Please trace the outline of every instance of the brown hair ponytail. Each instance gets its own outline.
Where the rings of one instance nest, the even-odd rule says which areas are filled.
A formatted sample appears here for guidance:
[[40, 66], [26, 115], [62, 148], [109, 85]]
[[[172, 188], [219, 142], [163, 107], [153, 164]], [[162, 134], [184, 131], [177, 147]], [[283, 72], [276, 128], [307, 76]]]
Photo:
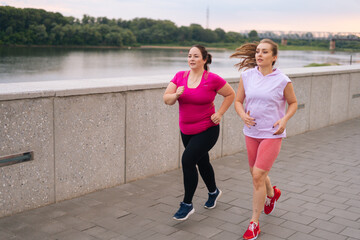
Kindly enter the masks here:
[[[273, 56], [277, 56], [278, 52], [278, 45], [273, 41], [269, 39], [263, 39], [259, 42], [248, 43], [241, 45], [238, 49], [237, 47], [236, 52], [231, 55], [230, 58], [241, 58], [240, 63], [235, 64], [239, 71], [243, 68], [247, 69], [256, 67], [257, 65], [255, 57], [257, 46], [261, 43], [267, 43], [271, 45], [272, 47], [272, 54]], [[275, 64], [275, 60], [272, 64], [273, 65]]]
[[241, 58], [240, 63], [235, 64], [239, 71], [240, 70], [243, 68], [249, 69], [247, 68], [253, 68], [257, 66], [256, 59], [255, 60], [256, 49], [259, 43], [257, 42], [253, 42], [255, 43], [247, 43], [242, 45], [236, 49], [236, 52], [231, 55], [230, 58]]

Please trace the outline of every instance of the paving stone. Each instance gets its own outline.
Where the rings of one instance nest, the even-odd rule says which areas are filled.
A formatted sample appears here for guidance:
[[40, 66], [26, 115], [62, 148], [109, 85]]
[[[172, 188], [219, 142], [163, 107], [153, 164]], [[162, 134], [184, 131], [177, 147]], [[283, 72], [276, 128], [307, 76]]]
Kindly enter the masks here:
[[230, 240], [235, 240], [239, 239], [240, 236], [231, 232], [223, 231], [218, 234], [212, 237], [211, 238], [211, 239], [216, 240], [225, 240], [223, 239]]
[[156, 232], [151, 229], [148, 229], [144, 231], [139, 231], [138, 233], [133, 235], [132, 237], [131, 235], [132, 238], [140, 240], [152, 238], [153, 236], [157, 234]]
[[[259, 220], [262, 224], [265, 223], [269, 223], [277, 225], [283, 224], [282, 223], [287, 220], [285, 220], [282, 218], [275, 216], [276, 215], [272, 213], [272, 215], [269, 215], [261, 214]], [[277, 208], [275, 211], [278, 210]]]
[[347, 210], [351, 212], [360, 214], [360, 207], [351, 207], [347, 209]]
[[81, 232], [83, 232], [89, 235], [97, 237], [96, 236], [107, 231], [106, 229], [98, 226], [93, 226], [93, 227], [86, 229]]
[[246, 230], [241, 228], [240, 229], [239, 225], [227, 222], [217, 228], [224, 230], [225, 231], [231, 232], [240, 236], [241, 234], [241, 237], [244, 232]]
[[318, 203], [322, 201], [321, 199], [313, 197], [302, 195], [304, 194], [297, 194], [291, 193], [287, 196], [297, 199], [302, 200], [306, 202]]
[[351, 220], [355, 221], [359, 219], [360, 217], [360, 215], [356, 213], [351, 212], [346, 210], [336, 209], [333, 210], [328, 213], [331, 215], [332, 215], [340, 217]]
[[175, 240], [193, 239], [197, 236], [196, 234], [182, 230], [180, 230], [170, 235], [171, 238]]
[[283, 227], [271, 224], [268, 224], [263, 227], [260, 224], [261, 231], [264, 233], [268, 233], [277, 237], [284, 238], [286, 239], [287, 238], [295, 233], [297, 231]]
[[281, 203], [279, 202], [276, 206], [277, 211], [279, 209], [280, 209], [286, 212], [291, 212], [300, 213], [306, 210], [306, 209], [299, 207], [295, 207], [291, 205], [287, 205], [286, 203], [281, 202]]
[[284, 204], [291, 206], [297, 207], [302, 205], [306, 203], [307, 202], [296, 198], [289, 197], [289, 198], [283, 201], [281, 199], [281, 203]]
[[296, 233], [288, 238], [290, 240], [324, 240], [324, 238], [314, 237], [316, 236], [311, 236], [311, 235], [299, 232]]
[[139, 237], [139, 235], [144, 237], [146, 236], [150, 236], [156, 233], [156, 232], [143, 227], [144, 226], [132, 225], [131, 226], [127, 226], [126, 229], [118, 230], [114, 230], [114, 231], [122, 234], [129, 237], [138, 239]]
[[[129, 219], [124, 217], [120, 219], [118, 219], [111, 217], [104, 217], [106, 218], [102, 218], [96, 219], [93, 223], [92, 221], [93, 226], [90, 227], [98, 226], [104, 228], [108, 230], [116, 231], [122, 228], [126, 228], [129, 224], [130, 227], [132, 223], [130, 221], [128, 222], [124, 219]], [[150, 222], [152, 221], [145, 219], [146, 223]], [[138, 223], [139, 225], [142, 223], [140, 219]], [[129, 215], [127, 216], [131, 216], [133, 215]], [[143, 223], [141, 226], [144, 225]]]
[[119, 234], [115, 232], [107, 230], [107, 231], [100, 233], [99, 233], [95, 236], [99, 239], [104, 240], [108, 240], [118, 237]]
[[[205, 219], [209, 217], [207, 216], [206, 216], [202, 214], [201, 214], [197, 211], [195, 211], [196, 214], [191, 215], [191, 219], [194, 221], [195, 221], [199, 222], [204, 220]], [[172, 213], [171, 217], [173, 215]], [[173, 221], [175, 221], [174, 219]]]
[[157, 204], [152, 207], [152, 208], [158, 211], [161, 211], [165, 213], [174, 214], [174, 210], [175, 211], [177, 210], [173, 208], [175, 207], [166, 204], [160, 203]]
[[191, 221], [185, 221], [187, 222], [182, 222], [182, 223], [176, 226], [178, 228], [182, 230], [186, 231], [203, 236], [209, 238], [221, 232], [221, 230], [219, 229], [210, 227], [206, 225], [200, 223], [194, 224], [191, 223]]
[[323, 194], [319, 196], [319, 198], [327, 201], [330, 201], [338, 203], [344, 203], [348, 200], [347, 198], [334, 195], [328, 194]]
[[7, 232], [5, 229], [4, 229], [0, 229], [0, 239], [11, 239], [9, 238], [16, 236], [12, 233]]
[[[279, 236], [275, 236], [270, 234], [261, 232], [258, 238], [258, 239], [265, 240], [281, 240], [286, 238], [280, 238]], [[242, 239], [241, 237], [240, 239]]]
[[98, 240], [98, 239], [85, 233], [72, 229], [70, 229], [63, 232], [53, 235], [47, 239], [56, 240], [75, 240], [73, 239], [80, 240]]
[[[306, 191], [306, 189], [301, 187], [288, 186], [285, 184], [277, 187], [281, 188], [281, 191], [285, 191], [289, 193], [294, 193], [299, 194], [305, 191]], [[297, 180], [303, 178], [303, 174], [302, 176], [297, 178], [298, 179], [293, 179], [293, 177], [289, 177], [293, 180], [296, 181], [299, 181]], [[298, 182], [302, 183], [301, 181]], [[285, 169], [284, 171], [286, 171]]]
[[322, 193], [323, 192], [316, 191], [312, 189], [316, 188], [316, 186], [310, 186], [309, 190], [306, 191], [302, 193], [302, 195], [310, 197], [318, 198]]
[[323, 213], [327, 213], [331, 211], [332, 210], [334, 209], [331, 207], [325, 206], [320, 204], [310, 203], [308, 202], [301, 206], [302, 207], [307, 209], [310, 210]]
[[325, 220], [329, 220], [334, 217], [333, 216], [333, 215], [326, 214], [318, 212], [314, 210], [307, 210], [301, 213], [301, 214], [312, 217], [319, 219]]
[[39, 223], [34, 223], [32, 226], [37, 229], [48, 234], [52, 234], [57, 233], [63, 231], [67, 229], [67, 226], [58, 221], [50, 220], [52, 221], [50, 221], [46, 223], [38, 224]]
[[6, 240], [24, 240], [24, 239], [17, 236], [12, 236], [14, 237], [10, 237], [9, 239]]
[[330, 222], [339, 224], [343, 226], [346, 226], [357, 229], [360, 229], [360, 222], [356, 221], [354, 221], [346, 219], [339, 217], [335, 217], [331, 219]]
[[109, 239], [112, 240], [132, 240], [134, 239], [124, 236], [120, 236], [122, 235]]
[[347, 239], [347, 237], [343, 235], [337, 234], [327, 231], [326, 231], [319, 229], [317, 229], [310, 234], [313, 236], [320, 237], [327, 240], [343, 240]]
[[338, 191], [342, 194], [346, 193], [355, 194], [359, 194], [360, 192], [360, 190], [350, 186], [349, 188], [345, 188], [341, 186], [337, 186], [339, 187], [334, 188], [334, 190]]
[[[329, 177], [329, 173], [328, 172], [324, 172], [318, 171], [317, 168], [315, 172], [315, 170], [307, 170], [306, 173], [311, 176], [319, 178], [327, 178]], [[321, 168], [324, 166], [319, 164], [318, 166], [321, 166]]]
[[251, 200], [247, 200], [237, 199], [229, 203], [230, 205], [245, 209], [246, 210], [250, 210], [251, 212], [252, 208], [252, 205]]
[[310, 226], [303, 224], [298, 223], [291, 221], [284, 221], [280, 226], [285, 228], [290, 229], [304, 233], [309, 233], [311, 232], [316, 228], [312, 226], [312, 223]]
[[232, 207], [226, 210], [226, 212], [230, 212], [231, 213], [243, 216], [248, 216], [246, 215], [250, 214], [251, 211], [247, 209], [239, 208], [241, 207], [232, 206]]
[[210, 211], [208, 211], [203, 214], [217, 219], [219, 219], [225, 221], [235, 223], [233, 224], [237, 224], [247, 219], [246, 218], [246, 217], [236, 214], [231, 213], [226, 211], [221, 211], [217, 209], [213, 209]]
[[[337, 181], [330, 178], [333, 177], [338, 175], [342, 175], [345, 173], [341, 171], [335, 166], [331, 167], [337, 170], [333, 173], [334, 174], [329, 176], [331, 177], [326, 179], [322, 179], [322, 182], [325, 183], [332, 185], [335, 187], [339, 186], [348, 187], [349, 183], [347, 182]], [[336, 172], [337, 171], [339, 172]]]
[[[324, 182], [323, 182], [318, 185], [316, 186], [329, 189], [329, 192], [336, 187], [338, 186], [336, 185], [334, 185], [330, 183]], [[327, 171], [326, 172], [329, 176], [329, 171]]]
[[356, 238], [356, 239], [360, 239], [360, 229], [356, 229], [348, 227], [347, 228], [340, 233], [340, 234], [345, 235], [349, 237]]
[[[320, 178], [315, 178], [309, 175], [305, 175], [300, 177], [296, 177], [292, 180], [309, 185], [313, 185], [315, 186], [321, 183], [321, 182]], [[305, 191], [300, 192], [302, 193]]]
[[210, 227], [217, 228], [221, 225], [222, 225], [226, 222], [223, 220], [221, 220], [217, 218], [209, 217], [204, 218], [206, 219], [201, 220], [201, 224], [202, 224], [206, 225]]
[[284, 214], [281, 218], [295, 222], [303, 224], [308, 224], [314, 221], [317, 218], [301, 215], [301, 214], [289, 212], [289, 213]]
[[335, 223], [332, 223], [328, 221], [319, 219], [316, 220], [309, 225], [312, 227], [316, 227], [314, 228], [325, 230], [334, 233], [338, 233], [342, 231], [345, 227], [346, 226]]
[[30, 225], [26, 223], [21, 221], [21, 214], [16, 214], [16, 215], [3, 218], [0, 219], [0, 227], [7, 230], [9, 232], [13, 232], [21, 230], [21, 229], [26, 227]]
[[15, 235], [21, 238], [28, 239], [28, 240], [45, 239], [48, 235], [48, 234], [41, 231], [40, 231], [32, 226], [27, 226], [13, 232], [14, 234]]
[[346, 204], [336, 203], [337, 202], [328, 201], [324, 200], [323, 202], [322, 200], [320, 204], [323, 205], [338, 209], [342, 209], [343, 210], [348, 209], [350, 205]]

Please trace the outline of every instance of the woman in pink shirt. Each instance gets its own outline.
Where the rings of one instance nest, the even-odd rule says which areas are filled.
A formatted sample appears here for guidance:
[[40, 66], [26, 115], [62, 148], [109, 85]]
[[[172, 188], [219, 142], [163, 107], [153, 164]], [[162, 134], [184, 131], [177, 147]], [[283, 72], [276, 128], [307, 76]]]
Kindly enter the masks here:
[[[235, 101], [235, 108], [238, 114], [244, 122], [244, 131], [250, 170], [253, 182], [253, 188], [252, 217], [248, 228], [242, 237], [245, 239], [256, 239], [260, 232], [259, 221], [260, 214], [263, 209], [265, 214], [269, 214], [274, 210], [276, 202], [282, 193], [276, 186], [272, 186], [268, 174], [272, 166], [280, 151], [282, 138], [287, 136], [285, 130], [287, 122], [295, 113], [297, 109], [297, 101], [292, 84], [290, 79], [278, 69], [274, 69], [273, 66], [277, 59], [278, 45], [269, 39], [264, 39], [257, 43], [250, 43], [240, 46], [237, 50], [231, 57], [242, 58], [241, 62], [238, 64], [239, 70], [243, 68], [249, 69], [241, 73], [239, 85]], [[285, 111], [287, 102], [289, 108]]]
[[[221, 192], [216, 185], [214, 171], [210, 162], [208, 152], [215, 144], [219, 135], [219, 124], [223, 115], [232, 103], [235, 97], [235, 93], [231, 86], [223, 79], [217, 75], [208, 71], [208, 64], [212, 62], [212, 57], [202, 45], [195, 45], [188, 51], [188, 64], [191, 71], [181, 71], [176, 74], [169, 84], [163, 96], [164, 102], [170, 106], [179, 101], [179, 123], [182, 139], [185, 149], [182, 158], [183, 179], [185, 192], [183, 201], [180, 203], [180, 207], [173, 217], [176, 220], [185, 220], [195, 211], [193, 206], [192, 201], [198, 182], [198, 172], [196, 166], [197, 165], [201, 176], [205, 183], [209, 192], [207, 201], [203, 207], [210, 209], [215, 207], [217, 199], [221, 196]], [[218, 111], [215, 111], [214, 101], [216, 94], [224, 95], [224, 100]]]

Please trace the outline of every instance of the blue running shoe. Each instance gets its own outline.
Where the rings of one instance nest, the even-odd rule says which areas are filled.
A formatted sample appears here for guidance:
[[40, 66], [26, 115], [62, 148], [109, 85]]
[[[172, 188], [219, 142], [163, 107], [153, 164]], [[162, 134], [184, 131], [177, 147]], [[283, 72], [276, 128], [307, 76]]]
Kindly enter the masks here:
[[195, 212], [195, 209], [194, 209], [192, 204], [190, 205], [183, 202], [182, 203], [181, 201], [179, 210], [177, 211], [173, 217], [173, 219], [181, 221], [186, 220], [189, 216]]
[[222, 194], [222, 191], [217, 188], [215, 192], [216, 193], [210, 194], [212, 193], [208, 193], [209, 196], [207, 201], [204, 206], [205, 208], [210, 209], [215, 208], [217, 200], [219, 199]]

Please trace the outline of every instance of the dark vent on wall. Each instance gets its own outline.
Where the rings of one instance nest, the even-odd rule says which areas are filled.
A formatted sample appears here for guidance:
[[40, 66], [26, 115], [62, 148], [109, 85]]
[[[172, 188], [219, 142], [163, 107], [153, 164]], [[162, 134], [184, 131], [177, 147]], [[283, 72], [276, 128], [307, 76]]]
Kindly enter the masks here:
[[34, 153], [32, 152], [27, 152], [23, 153], [17, 154], [5, 156], [0, 156], [0, 167], [2, 167], [19, 163], [30, 161], [34, 159]]

